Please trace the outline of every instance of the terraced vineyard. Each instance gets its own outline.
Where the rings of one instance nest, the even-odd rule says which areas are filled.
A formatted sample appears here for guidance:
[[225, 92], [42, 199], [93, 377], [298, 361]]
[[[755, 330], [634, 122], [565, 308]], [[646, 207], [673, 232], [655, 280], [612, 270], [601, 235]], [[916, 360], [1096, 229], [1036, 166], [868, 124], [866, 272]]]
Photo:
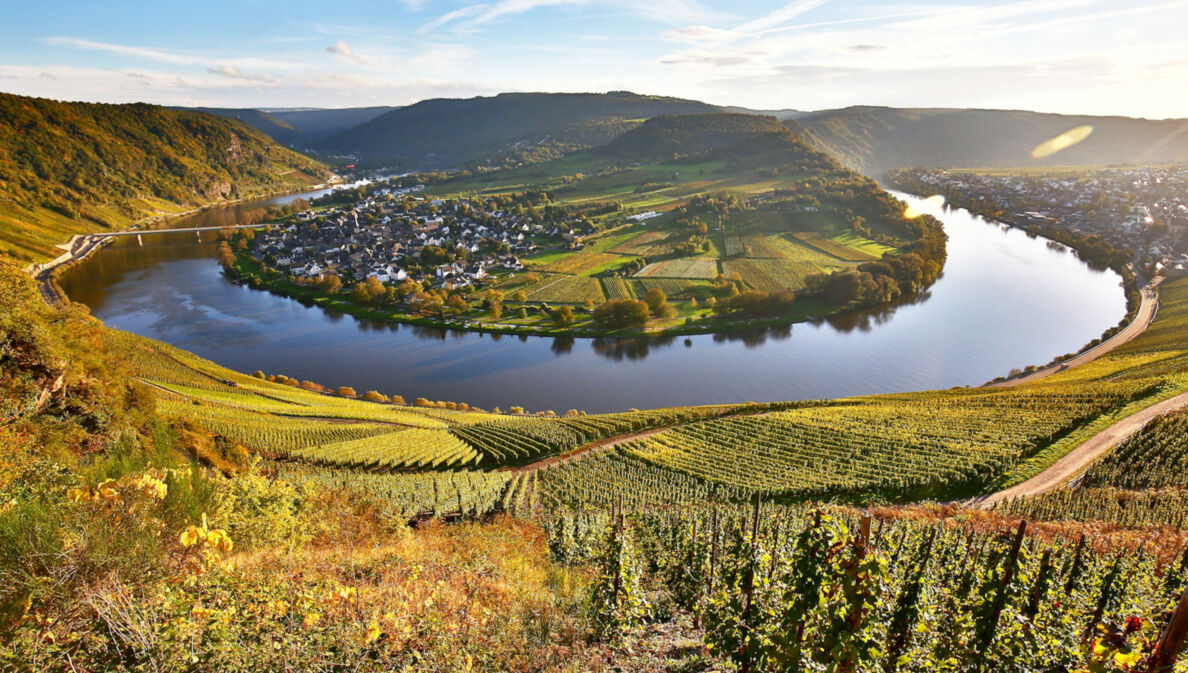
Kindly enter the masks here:
[[998, 508], [1002, 512], [1048, 520], [1103, 521], [1130, 527], [1165, 526], [1183, 527], [1188, 519], [1188, 411], [1156, 418], [1136, 434], [1120, 443], [1067, 488], [1006, 503]]
[[[1097, 361], [1032, 384], [1008, 389], [964, 389], [808, 403], [680, 408], [552, 418], [377, 404], [312, 392], [243, 375], [148, 340], [112, 333], [132, 369], [159, 389], [162, 410], [190, 416], [230, 442], [295, 465], [319, 465], [348, 479], [362, 472], [493, 470], [545, 461], [524, 472], [535, 476], [519, 485], [517, 501], [532, 496], [557, 505], [607, 504], [621, 496], [635, 504], [741, 500], [756, 492], [788, 500], [825, 497], [905, 499], [970, 495], [1023, 466], [1042, 466], [1115, 417], [1188, 389], [1182, 331], [1188, 320], [1188, 280], [1165, 285], [1163, 308], [1149, 332]], [[1098, 509], [1116, 511], [1115, 503], [1143, 501], [1132, 509], [1142, 521], [1180, 516], [1186, 459], [1185, 420], [1169, 418], [1123, 447], [1085, 478]], [[545, 460], [614, 437], [615, 446], [588, 450], [559, 462]], [[1047, 504], [1029, 504], [1032, 515], [1056, 511]], [[1082, 512], [1091, 505], [1065, 502], [1059, 506]], [[1175, 493], [1164, 505], [1153, 494]], [[491, 493], [468, 502], [499, 500]], [[636, 283], [671, 282], [666, 279], [637, 279]]]

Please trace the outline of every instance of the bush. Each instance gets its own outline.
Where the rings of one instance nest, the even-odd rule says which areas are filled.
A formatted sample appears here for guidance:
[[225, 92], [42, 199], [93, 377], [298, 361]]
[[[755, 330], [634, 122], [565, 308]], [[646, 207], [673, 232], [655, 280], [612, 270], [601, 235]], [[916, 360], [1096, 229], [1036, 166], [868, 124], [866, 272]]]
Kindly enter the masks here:
[[363, 396], [362, 399], [369, 401], [386, 403], [390, 401], [388, 397], [374, 390], [366, 392]]
[[336, 389], [335, 393], [340, 396], [353, 398], [356, 397], [356, 391], [352, 387], [346, 386], [341, 386]]

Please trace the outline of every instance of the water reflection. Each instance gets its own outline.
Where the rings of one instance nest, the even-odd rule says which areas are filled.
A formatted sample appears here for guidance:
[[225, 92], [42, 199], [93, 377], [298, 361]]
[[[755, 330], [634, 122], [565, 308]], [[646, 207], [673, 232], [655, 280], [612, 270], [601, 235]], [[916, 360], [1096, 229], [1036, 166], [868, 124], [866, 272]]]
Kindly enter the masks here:
[[[583, 409], [591, 412], [687, 404], [819, 398], [978, 384], [1012, 369], [1076, 349], [1115, 323], [1125, 310], [1117, 274], [1091, 270], [1068, 251], [958, 210], [947, 210], [942, 218], [950, 238], [946, 272], [929, 290], [886, 306], [814, 321], [725, 334], [654, 338], [578, 338], [470, 333], [427, 326], [360, 320], [335, 311], [230, 283], [220, 274], [212, 242], [197, 244], [192, 235], [157, 235], [142, 248], [131, 237], [105, 249], [66, 275], [62, 284], [71, 297], [92, 307], [94, 314], [112, 326], [163, 340], [241, 371], [265, 370], [337, 386], [415, 397], [461, 400], [487, 408], [520, 404], [530, 409]], [[208, 224], [216, 212], [202, 213]]]

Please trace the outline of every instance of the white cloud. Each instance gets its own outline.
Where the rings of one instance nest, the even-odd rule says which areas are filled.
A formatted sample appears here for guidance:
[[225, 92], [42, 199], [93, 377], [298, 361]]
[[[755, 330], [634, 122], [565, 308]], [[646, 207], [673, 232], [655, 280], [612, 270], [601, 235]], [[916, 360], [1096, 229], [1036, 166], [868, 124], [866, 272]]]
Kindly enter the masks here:
[[335, 54], [349, 61], [359, 64], [367, 64], [369, 61], [360, 56], [353, 51], [349, 45], [339, 39], [333, 44], [327, 47], [326, 51], [330, 53]]
[[166, 63], [183, 64], [193, 64], [201, 61], [197, 58], [169, 51], [150, 48], [121, 45], [68, 37], [49, 37], [42, 40], [45, 44], [56, 46], [64, 46], [91, 51], [99, 51], [124, 56]]
[[276, 81], [276, 78], [270, 75], [258, 74], [247, 74], [233, 66], [225, 65], [214, 67], [208, 67], [207, 72], [230, 78], [254, 82], [269, 83]]

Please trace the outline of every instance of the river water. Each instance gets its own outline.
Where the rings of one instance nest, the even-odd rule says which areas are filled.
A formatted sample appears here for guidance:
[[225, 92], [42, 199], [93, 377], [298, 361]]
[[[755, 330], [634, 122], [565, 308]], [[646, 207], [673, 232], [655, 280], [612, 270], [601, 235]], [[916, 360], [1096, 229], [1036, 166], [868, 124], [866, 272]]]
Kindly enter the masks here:
[[[950, 238], [944, 275], [916, 302], [829, 321], [747, 333], [640, 340], [499, 336], [364, 321], [229, 282], [221, 275], [212, 242], [198, 243], [193, 233], [146, 236], [143, 248], [131, 237], [108, 246], [67, 274], [61, 284], [71, 299], [85, 303], [107, 325], [164, 341], [237, 370], [280, 373], [333, 386], [465, 402], [486, 408], [519, 405], [529, 409], [605, 411], [707, 403], [809, 399], [977, 385], [1017, 367], [1042, 363], [1080, 347], [1120, 320], [1126, 308], [1118, 274], [1090, 269], [1072, 253], [958, 208], [937, 212]], [[174, 227], [228, 225], [253, 208], [282, 203], [305, 194], [209, 210], [169, 224]], [[895, 194], [913, 205], [919, 198]]]

